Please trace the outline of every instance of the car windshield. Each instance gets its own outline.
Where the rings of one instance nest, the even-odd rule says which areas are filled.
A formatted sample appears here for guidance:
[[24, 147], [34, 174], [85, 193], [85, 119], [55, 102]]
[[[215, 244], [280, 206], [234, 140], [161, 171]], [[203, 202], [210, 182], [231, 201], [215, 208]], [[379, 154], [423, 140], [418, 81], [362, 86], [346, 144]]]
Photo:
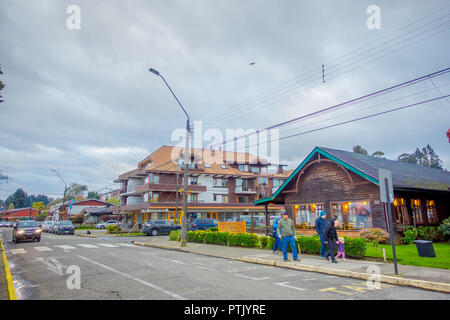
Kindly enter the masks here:
[[26, 221], [22, 222], [19, 222], [18, 224], [18, 228], [27, 228], [38, 227], [38, 224], [34, 221]]
[[63, 225], [67, 226], [67, 225], [71, 226], [72, 224], [72, 222], [70, 221], [61, 221], [60, 224]]

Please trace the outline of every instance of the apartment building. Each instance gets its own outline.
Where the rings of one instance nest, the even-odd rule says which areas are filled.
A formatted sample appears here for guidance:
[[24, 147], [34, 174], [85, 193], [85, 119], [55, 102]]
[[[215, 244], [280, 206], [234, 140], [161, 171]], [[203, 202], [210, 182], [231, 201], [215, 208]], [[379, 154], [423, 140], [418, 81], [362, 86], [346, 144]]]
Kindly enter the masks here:
[[[266, 227], [266, 207], [254, 206], [253, 201], [271, 196], [284, 182], [292, 171], [285, 171], [284, 165], [268, 163], [265, 159], [246, 153], [223, 151], [214, 151], [202, 149], [190, 149], [191, 158], [188, 167], [188, 210], [190, 219], [201, 218], [211, 218], [221, 221], [246, 221], [248, 229], [254, 230]], [[181, 219], [183, 176], [184, 161], [183, 148], [171, 146], [162, 146], [138, 164], [136, 169], [121, 174], [115, 182], [120, 184], [121, 214], [131, 214], [133, 218], [133, 224], [139, 224], [150, 219], [162, 219], [180, 223]], [[283, 206], [268, 204], [267, 209], [269, 222], [283, 210]]]

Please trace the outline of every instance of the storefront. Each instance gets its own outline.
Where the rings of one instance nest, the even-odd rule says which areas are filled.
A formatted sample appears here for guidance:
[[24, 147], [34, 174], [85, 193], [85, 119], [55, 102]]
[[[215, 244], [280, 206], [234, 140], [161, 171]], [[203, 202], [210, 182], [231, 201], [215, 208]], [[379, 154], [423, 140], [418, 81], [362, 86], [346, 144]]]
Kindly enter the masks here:
[[387, 230], [388, 221], [385, 204], [380, 202], [380, 193], [378, 185], [378, 169], [391, 169], [394, 188], [394, 203], [392, 207], [394, 215], [394, 223], [396, 230], [400, 231], [410, 225], [436, 225], [449, 216], [450, 208], [450, 174], [442, 170], [427, 168], [391, 160], [381, 159], [345, 151], [316, 147], [275, 193], [270, 197], [256, 201], [254, 205], [279, 204], [285, 205], [286, 210], [293, 220], [297, 229], [304, 234], [313, 234], [316, 220], [322, 210], [326, 212], [328, 221], [335, 216], [340, 222], [339, 228], [342, 234], [352, 236], [359, 236], [359, 230], [376, 227]]

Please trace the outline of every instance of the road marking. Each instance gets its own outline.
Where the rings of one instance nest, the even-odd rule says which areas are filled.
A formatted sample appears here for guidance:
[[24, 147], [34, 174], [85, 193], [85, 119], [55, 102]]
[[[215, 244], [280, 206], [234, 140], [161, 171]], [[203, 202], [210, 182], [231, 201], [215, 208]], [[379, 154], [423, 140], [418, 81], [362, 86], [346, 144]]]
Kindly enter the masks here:
[[210, 271], [214, 271], [215, 269], [207, 267], [207, 266], [202, 263], [193, 263], [194, 266], [200, 269], [202, 269]]
[[43, 247], [34, 247], [36, 250], [41, 252], [46, 251], [52, 251], [54, 250], [50, 248], [45, 246], [41, 246]]
[[64, 275], [63, 270], [63, 266], [64, 268], [68, 267], [62, 264], [55, 258], [49, 258], [47, 259], [40, 257], [35, 260], [43, 262], [47, 267], [47, 269], [56, 273], [62, 276]]
[[119, 247], [117, 246], [112, 244], [102, 243], [98, 243], [98, 245], [106, 247], [115, 248]]
[[137, 248], [139, 247], [133, 244], [123, 243], [118, 243], [118, 245], [130, 247], [134, 247]]
[[316, 278], [308, 278], [302, 279], [300, 278], [301, 281], [309, 281], [316, 280]]
[[162, 257], [161, 259], [173, 262], [173, 263], [182, 264], [186, 264], [185, 262], [178, 260], [171, 259], [165, 258]]
[[59, 246], [55, 246], [61, 248], [65, 250], [76, 249], [75, 247], [68, 245], [57, 245]]
[[241, 277], [244, 278], [258, 281], [259, 280], [265, 280], [270, 279], [269, 277], [265, 277], [259, 278], [252, 277], [240, 274], [236, 274], [235, 272], [235, 276]]
[[101, 267], [110, 271], [116, 273], [125, 277], [133, 280], [140, 283], [152, 288], [176, 299], [182, 300], [186, 300], [188, 299], [177, 294], [165, 289], [153, 284], [132, 276], [123, 272], [114, 269], [110, 267], [94, 261], [82, 256], [77, 255], [79, 258], [86, 261]]
[[331, 287], [329, 288], [319, 289], [320, 292], [325, 292], [330, 291], [343, 294], [348, 295], [353, 295], [353, 293], [351, 293], [343, 291], [337, 290], [337, 288]]
[[79, 246], [87, 248], [99, 248], [98, 246], [90, 244], [78, 244]]
[[290, 277], [297, 276], [297, 274], [285, 274], [287, 275], [282, 275], [282, 277]]
[[287, 284], [291, 283], [289, 282], [283, 282], [279, 283], [275, 283], [275, 285], [277, 285], [293, 289], [300, 291], [306, 291], [306, 289], [293, 286]]
[[11, 249], [10, 251], [13, 255], [16, 254], [24, 254], [26, 253], [25, 249], [21, 248], [17, 249]]

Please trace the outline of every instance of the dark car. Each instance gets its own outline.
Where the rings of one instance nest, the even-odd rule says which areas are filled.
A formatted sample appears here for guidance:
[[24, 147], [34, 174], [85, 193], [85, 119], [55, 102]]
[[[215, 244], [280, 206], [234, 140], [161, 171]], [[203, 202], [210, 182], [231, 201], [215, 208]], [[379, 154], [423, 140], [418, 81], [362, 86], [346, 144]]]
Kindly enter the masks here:
[[74, 235], [74, 227], [71, 221], [67, 220], [62, 220], [64, 221], [58, 221], [56, 225], [55, 232], [56, 234], [60, 235], [65, 234], [69, 234]]
[[204, 230], [214, 227], [218, 227], [218, 221], [214, 219], [200, 218], [202, 219], [196, 219], [192, 221], [188, 228], [189, 231]]
[[147, 234], [148, 235], [156, 236], [160, 234], [168, 234], [172, 231], [181, 229], [181, 225], [176, 225], [169, 221], [163, 220], [150, 220], [152, 221], [148, 221], [143, 224], [143, 230], [142, 232]]
[[33, 240], [40, 241], [41, 237], [41, 229], [40, 229], [38, 224], [34, 221], [19, 221], [14, 225], [13, 230], [13, 242], [17, 243], [18, 241], [25, 240]]

